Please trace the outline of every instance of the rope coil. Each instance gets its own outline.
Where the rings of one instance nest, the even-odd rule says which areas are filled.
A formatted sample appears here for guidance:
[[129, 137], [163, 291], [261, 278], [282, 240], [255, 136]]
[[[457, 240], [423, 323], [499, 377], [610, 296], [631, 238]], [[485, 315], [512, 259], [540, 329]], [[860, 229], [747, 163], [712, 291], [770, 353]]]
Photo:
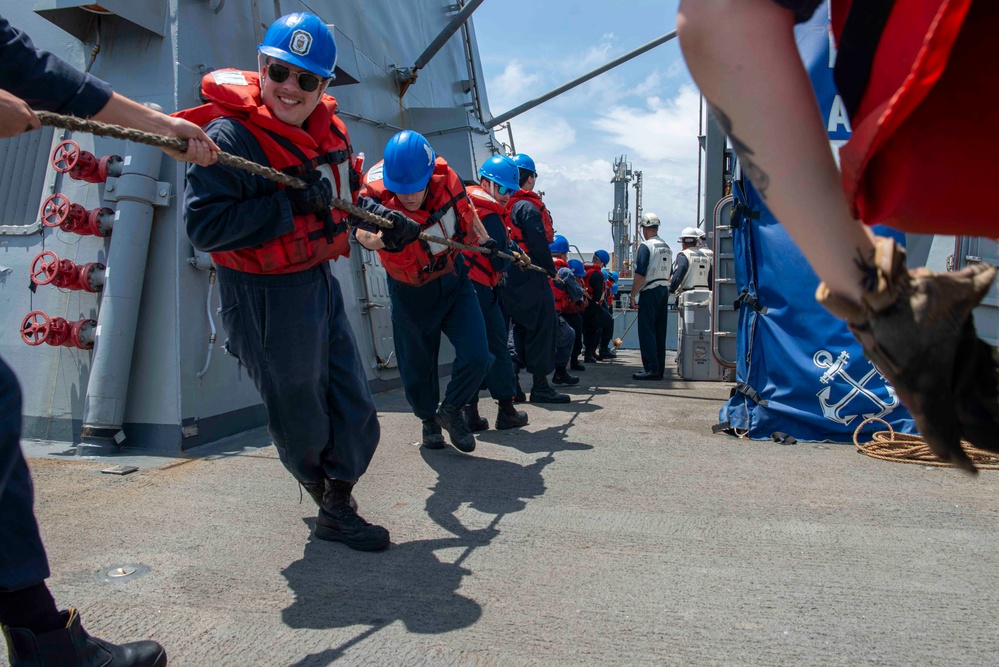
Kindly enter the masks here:
[[[955, 467], [953, 464], [941, 461], [919, 435], [896, 433], [890, 424], [880, 418], [868, 418], [859, 424], [854, 432], [853, 441], [858, 450], [871, 457], [887, 461], [939, 467]], [[999, 470], [999, 455], [975, 447], [966, 441], [962, 441], [963, 448], [977, 468]], [[868, 422], [881, 422], [890, 430], [872, 432], [872, 441], [861, 444], [859, 438], [861, 430]]]
[[[111, 124], [43, 111], [34, 111], [42, 125], [134, 142], [161, 148], [185, 152], [189, 143], [182, 139], [155, 134]], [[238, 156], [220, 151], [218, 155], [218, 163], [237, 168], [295, 189], [304, 189], [309, 186], [302, 180]], [[532, 264], [525, 252], [511, 254], [474, 245], [466, 244], [421, 232], [419, 239], [459, 250], [497, 256], [513, 263], [524, 270], [532, 270], [548, 275], [548, 270]], [[333, 198], [331, 205], [380, 228], [389, 229], [393, 228], [392, 222], [340, 198]]]

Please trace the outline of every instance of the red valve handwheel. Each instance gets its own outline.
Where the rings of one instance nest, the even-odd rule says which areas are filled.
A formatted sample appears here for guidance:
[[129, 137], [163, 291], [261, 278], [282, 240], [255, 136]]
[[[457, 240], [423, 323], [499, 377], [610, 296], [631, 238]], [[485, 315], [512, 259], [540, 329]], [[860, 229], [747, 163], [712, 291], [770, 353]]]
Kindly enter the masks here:
[[58, 276], [59, 258], [53, 251], [47, 250], [38, 254], [34, 259], [31, 268], [31, 281], [37, 285], [45, 285], [51, 283]]
[[75, 141], [69, 140], [64, 140], [57, 145], [53, 153], [51, 160], [53, 166], [56, 171], [60, 173], [66, 173], [72, 170], [76, 165], [79, 160], [81, 152], [79, 145]]
[[48, 227], [57, 227], [63, 224], [68, 218], [72, 204], [65, 195], [56, 193], [50, 196], [43, 202], [41, 216], [41, 220], [44, 225]]
[[27, 314], [23, 320], [21, 326], [21, 336], [25, 343], [32, 346], [40, 345], [46, 341], [49, 335], [50, 329], [50, 319], [44, 312], [35, 310]]

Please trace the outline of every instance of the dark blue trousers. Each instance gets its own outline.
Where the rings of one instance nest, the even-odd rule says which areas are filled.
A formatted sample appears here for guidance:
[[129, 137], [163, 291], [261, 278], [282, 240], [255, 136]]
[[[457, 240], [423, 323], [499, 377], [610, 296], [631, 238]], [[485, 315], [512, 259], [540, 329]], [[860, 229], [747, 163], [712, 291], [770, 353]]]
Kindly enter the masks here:
[[19, 385], [11, 369], [0, 358], [0, 593], [17, 591], [43, 582], [50, 574], [48, 563], [33, 510], [33, 487], [28, 468], [20, 448], [22, 399]]
[[459, 264], [455, 273], [445, 275], [422, 286], [409, 286], [388, 277], [394, 339], [399, 369], [407, 400], [418, 418], [428, 420], [436, 414], [440, 401], [438, 366], [441, 335], [445, 335], [455, 349], [456, 357], [442, 403], [461, 408], [476, 395], [493, 362], [487, 341], [486, 328], [475, 292], [463, 266]]
[[301, 482], [319, 482], [326, 478], [354, 482], [365, 472], [375, 452], [381, 432], [363, 365], [345, 312], [339, 282], [332, 276], [328, 262], [316, 267], [292, 274], [259, 275], [218, 268], [223, 323], [229, 337], [227, 348], [246, 368], [266, 406], [270, 430], [283, 465]]
[[548, 375], [555, 370], [555, 359], [557, 327], [554, 299], [549, 281], [543, 274], [531, 271], [524, 271], [524, 279], [515, 285], [509, 284], [502, 294], [504, 310], [514, 323], [514, 335], [518, 355], [531, 375]]
[[571, 352], [571, 359], [577, 359], [582, 351], [583, 339], [583, 318], [581, 313], [573, 313], [567, 315], [563, 313], [563, 318], [573, 329], [575, 333], [575, 337]]
[[556, 340], [555, 363], [557, 367], [563, 367], [568, 365], [576, 337], [575, 331], [567, 322], [562, 315], [556, 316]]
[[637, 319], [638, 334], [643, 368], [647, 372], [663, 376], [666, 362], [666, 347], [669, 291], [667, 286], [654, 287], [641, 291], [639, 295], [639, 309]]
[[499, 304], [499, 291], [503, 288], [492, 288], [472, 281], [484, 322], [489, 351], [495, 359], [485, 379], [485, 383], [493, 399], [498, 400], [512, 399], [515, 395], [513, 379], [514, 369], [508, 350], [507, 325]]

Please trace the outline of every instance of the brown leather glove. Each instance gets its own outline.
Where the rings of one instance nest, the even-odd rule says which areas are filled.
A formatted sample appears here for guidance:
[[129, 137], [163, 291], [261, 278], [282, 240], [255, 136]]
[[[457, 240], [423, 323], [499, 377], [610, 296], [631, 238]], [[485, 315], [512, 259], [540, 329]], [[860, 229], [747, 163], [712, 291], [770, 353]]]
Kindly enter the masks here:
[[976, 336], [971, 311], [987, 293], [996, 273], [996, 267], [979, 263], [956, 273], [934, 273], [924, 268], [908, 271], [905, 266], [905, 251], [891, 239], [877, 237], [875, 263], [878, 287], [865, 295], [859, 304], [831, 293], [824, 283], [819, 284], [816, 299], [833, 314], [846, 320], [851, 331], [862, 345], [866, 356], [894, 387], [901, 401], [911, 412], [924, 439], [939, 458], [972, 472], [976, 469], [961, 445], [962, 437], [978, 448], [999, 453], [999, 376], [994, 350]]

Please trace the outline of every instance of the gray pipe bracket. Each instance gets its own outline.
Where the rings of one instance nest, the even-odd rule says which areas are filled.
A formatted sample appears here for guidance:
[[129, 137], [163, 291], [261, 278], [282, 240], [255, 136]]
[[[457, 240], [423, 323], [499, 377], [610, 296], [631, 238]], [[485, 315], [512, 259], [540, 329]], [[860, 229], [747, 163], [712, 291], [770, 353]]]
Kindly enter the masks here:
[[168, 182], [156, 182], [145, 177], [133, 174], [126, 174], [119, 178], [109, 177], [106, 182], [104, 192], [104, 200], [110, 202], [116, 202], [124, 200], [139, 201], [157, 207], [164, 207], [170, 205], [173, 193], [173, 184]]

